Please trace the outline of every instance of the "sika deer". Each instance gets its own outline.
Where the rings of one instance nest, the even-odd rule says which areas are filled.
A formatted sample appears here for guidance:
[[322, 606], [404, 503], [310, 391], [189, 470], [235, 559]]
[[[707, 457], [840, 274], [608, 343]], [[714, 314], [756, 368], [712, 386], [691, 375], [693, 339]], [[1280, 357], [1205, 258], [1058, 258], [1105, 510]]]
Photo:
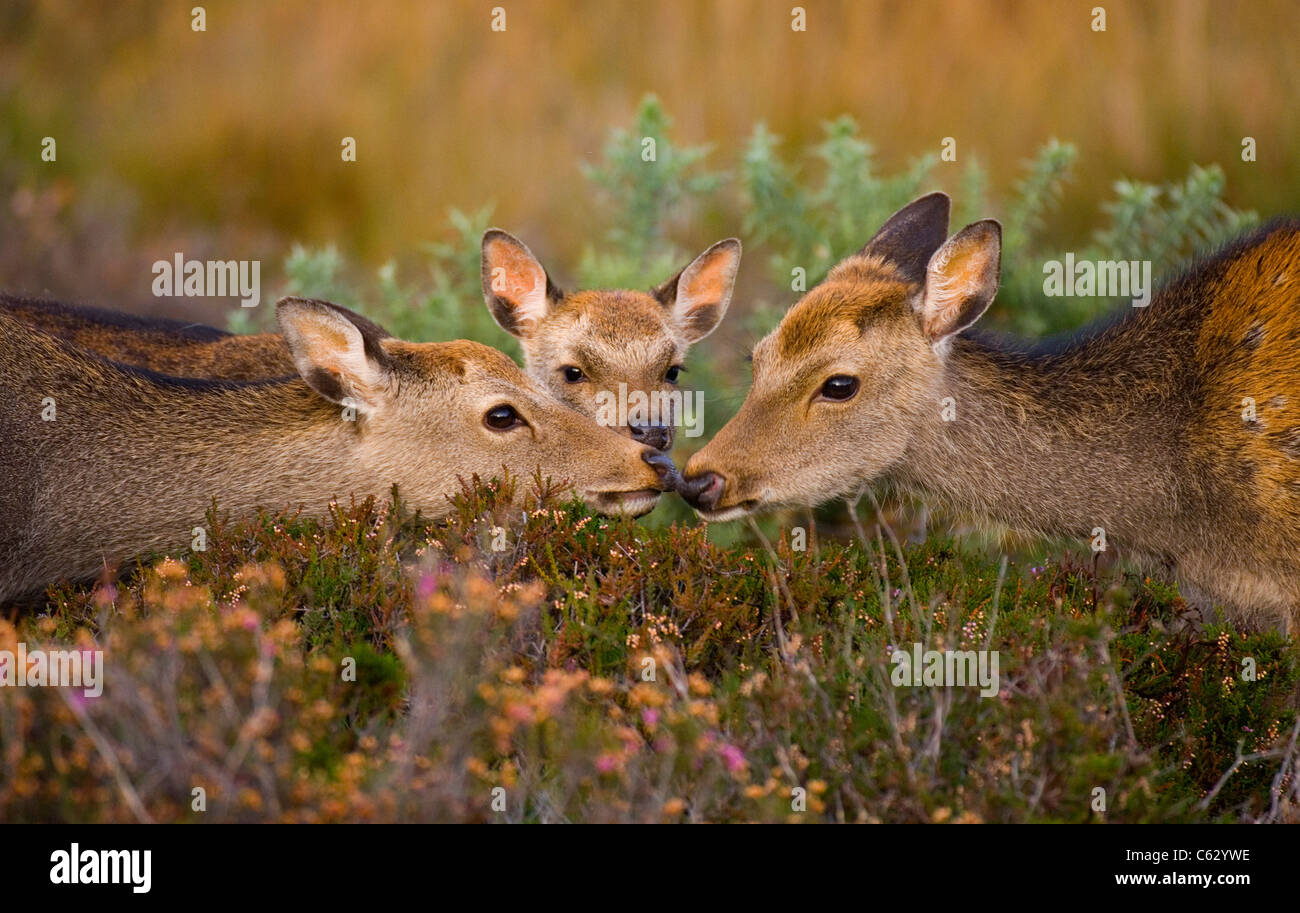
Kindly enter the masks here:
[[[718, 242], [661, 285], [649, 291], [599, 290], [564, 293], [555, 287], [544, 268], [523, 243], [503, 231], [494, 228], [485, 234], [482, 246], [483, 289], [488, 308], [500, 326], [520, 339], [529, 374], [572, 408], [603, 422], [600, 396], [624, 391], [672, 396], [677, 390], [678, 375], [689, 346], [711, 333], [721, 321], [730, 302], [741, 254], [740, 241], [731, 238]], [[673, 423], [661, 416], [658, 422], [629, 421], [622, 429], [633, 438], [665, 451], [672, 447]]]
[[[497, 323], [520, 340], [529, 374], [556, 397], [577, 411], [608, 424], [598, 405], [601, 391], [653, 394], [677, 394], [677, 376], [689, 346], [710, 333], [723, 318], [731, 296], [740, 258], [740, 243], [732, 238], [717, 243], [673, 277], [649, 292], [598, 290], [564, 294], [557, 289], [526, 245], [504, 232], [494, 228], [484, 235], [482, 246], [483, 288], [487, 305]], [[290, 375], [295, 369], [280, 334], [231, 335], [212, 328], [0, 295], [0, 311], [111, 359], [175, 376], [238, 380], [253, 380]], [[672, 448], [673, 427], [663, 423], [631, 422], [621, 429], [637, 440], [663, 450]]]
[[1172, 572], [1190, 603], [1204, 609], [1218, 602], [1240, 620], [1295, 624], [1300, 608], [1300, 221], [1279, 221], [1199, 262], [1155, 293], [1152, 302], [1056, 350], [1009, 345], [968, 330], [994, 298], [999, 278], [1000, 226], [991, 220], [972, 223], [946, 242], [949, 198], [932, 193], [896, 213], [864, 248], [835, 267], [753, 350], [753, 386], [737, 415], [689, 462], [681, 491], [706, 519], [726, 519], [780, 505], [809, 505], [852, 494], [879, 478], [957, 510], [1024, 532], [1105, 540], [1150, 568]]
[[568, 484], [596, 510], [637, 514], [648, 512], [675, 477], [668, 458], [562, 406], [525, 377], [507, 356], [475, 342], [412, 344], [393, 338], [365, 319], [326, 302], [284, 298], [277, 307], [278, 320], [297, 369], [296, 377], [248, 383], [183, 380], [111, 363], [0, 314], [0, 467], [0, 602], [63, 578], [86, 578], [119, 559], [187, 544], [215, 496], [221, 508], [236, 513], [301, 505], [319, 512], [334, 498], [386, 496], [394, 484], [407, 503], [434, 518], [445, 515], [461, 479], [498, 475], [503, 466], [518, 474], [541, 473]]

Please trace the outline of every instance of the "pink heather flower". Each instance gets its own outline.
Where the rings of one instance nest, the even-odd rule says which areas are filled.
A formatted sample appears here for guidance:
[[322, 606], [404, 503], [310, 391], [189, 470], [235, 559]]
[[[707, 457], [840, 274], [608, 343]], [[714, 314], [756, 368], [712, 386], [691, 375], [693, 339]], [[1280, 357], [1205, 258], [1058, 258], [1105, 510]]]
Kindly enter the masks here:
[[645, 725], [652, 728], [657, 725], [659, 718], [659, 714], [657, 710], [652, 708], [648, 708], [642, 711], [642, 719]]
[[69, 702], [74, 705], [79, 710], [84, 710], [89, 700], [82, 687], [70, 687], [66, 689]]
[[599, 756], [595, 762], [596, 769], [603, 774], [607, 774], [612, 772], [617, 768], [618, 764], [617, 757], [607, 753]]
[[739, 748], [730, 744], [724, 744], [720, 750], [720, 754], [727, 769], [732, 773], [736, 773], [744, 769], [747, 763], [743, 754]]
[[436, 590], [437, 586], [437, 576], [436, 572], [431, 572], [420, 575], [417, 585], [417, 594], [419, 598], [426, 599], [432, 596]]

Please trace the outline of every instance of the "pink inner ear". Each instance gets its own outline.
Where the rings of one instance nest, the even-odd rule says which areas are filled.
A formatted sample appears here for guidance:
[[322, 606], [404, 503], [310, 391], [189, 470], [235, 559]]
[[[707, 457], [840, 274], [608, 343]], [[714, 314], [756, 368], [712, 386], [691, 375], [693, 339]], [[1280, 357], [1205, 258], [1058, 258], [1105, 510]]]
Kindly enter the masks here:
[[726, 297], [731, 286], [734, 275], [731, 258], [724, 254], [720, 253], [690, 272], [679, 290], [679, 301], [684, 298], [688, 306], [695, 307], [716, 304]]
[[996, 252], [974, 241], [968, 240], [945, 253], [940, 262], [933, 264], [928, 276], [925, 294], [923, 325], [927, 334], [934, 338], [949, 335], [961, 320], [967, 303], [983, 294], [989, 281], [989, 274], [995, 263]]
[[492, 270], [504, 269], [505, 289], [497, 289], [494, 282], [493, 291], [517, 304], [540, 286], [545, 289], [545, 275], [539, 264], [529, 255], [508, 242], [497, 240], [488, 244], [488, 254], [489, 264]]
[[349, 341], [347, 336], [339, 330], [333, 327], [325, 325], [317, 325], [312, 327], [307, 341], [313, 352], [326, 353], [346, 348]]
[[711, 270], [690, 283], [686, 296], [693, 305], [716, 302], [726, 294], [727, 283], [718, 270]]

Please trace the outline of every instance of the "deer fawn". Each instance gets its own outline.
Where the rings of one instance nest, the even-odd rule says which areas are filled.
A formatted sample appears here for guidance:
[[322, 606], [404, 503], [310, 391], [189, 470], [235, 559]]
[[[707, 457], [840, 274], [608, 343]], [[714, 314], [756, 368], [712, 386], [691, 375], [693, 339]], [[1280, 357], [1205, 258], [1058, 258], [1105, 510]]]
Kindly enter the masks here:
[[[600, 289], [565, 295], [553, 285], [542, 266], [523, 243], [497, 228], [485, 233], [482, 243], [483, 290], [488, 308], [500, 326], [520, 339], [528, 372], [563, 403], [592, 418], [599, 418], [598, 393], [619, 391], [670, 394], [677, 390], [677, 376], [689, 346], [710, 333], [720, 322], [730, 301], [740, 257], [740, 243], [732, 238], [717, 243], [672, 278], [648, 293]], [[129, 316], [106, 311], [0, 296], [0, 311], [113, 360], [177, 376], [251, 381], [294, 373], [288, 349], [278, 334], [231, 335], [212, 328]], [[665, 451], [671, 448], [673, 433], [671, 423], [630, 422], [622, 428], [634, 439]]]
[[5, 470], [0, 497], [0, 600], [22, 595], [58, 579], [92, 577], [108, 562], [189, 543], [213, 498], [233, 513], [300, 505], [317, 512], [338, 496], [386, 496], [394, 484], [409, 504], [434, 518], [446, 515], [461, 478], [497, 475], [503, 466], [518, 474], [539, 472], [566, 483], [597, 511], [634, 514], [646, 513], [676, 478], [668, 457], [565, 408], [523, 375], [510, 359], [489, 347], [466, 341], [414, 345], [391, 337], [366, 319], [326, 302], [288, 298], [277, 305], [277, 318], [297, 371], [296, 377], [246, 383], [177, 379], [109, 362], [0, 314], [0, 464]]
[[[625, 290], [559, 291], [535, 256], [522, 242], [498, 228], [487, 231], [482, 242], [483, 290], [488, 307], [499, 326], [520, 339], [529, 373], [572, 409], [600, 419], [600, 395], [621, 391], [671, 395], [677, 390], [678, 375], [689, 347], [712, 332], [721, 321], [730, 302], [741, 255], [740, 241], [731, 238], [718, 242], [661, 285], [647, 292]], [[629, 420], [624, 429], [632, 438], [665, 451], [672, 447], [673, 417], [655, 422]]]
[[1031, 534], [1101, 539], [1152, 569], [1172, 573], [1192, 605], [1204, 610], [1216, 602], [1246, 622], [1296, 623], [1300, 596], [1300, 221], [1275, 223], [1205, 259], [1156, 292], [1150, 304], [1054, 350], [1009, 345], [968, 331], [994, 298], [999, 278], [1001, 231], [994, 220], [974, 222], [946, 241], [949, 199], [933, 193], [896, 212], [861, 251], [840, 263], [753, 349], [753, 386], [737, 415], [688, 463], [680, 491], [706, 519], [727, 519], [778, 505], [809, 505], [856, 492], [878, 478], [952, 508]]

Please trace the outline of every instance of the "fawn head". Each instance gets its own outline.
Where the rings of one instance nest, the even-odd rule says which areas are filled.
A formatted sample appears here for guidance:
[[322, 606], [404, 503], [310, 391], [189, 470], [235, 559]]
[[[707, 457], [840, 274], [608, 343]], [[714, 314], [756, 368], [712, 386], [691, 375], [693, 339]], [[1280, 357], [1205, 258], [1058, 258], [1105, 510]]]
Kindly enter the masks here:
[[426, 510], [442, 506], [457, 477], [467, 480], [474, 473], [487, 480], [505, 468], [519, 477], [538, 471], [558, 483], [565, 482], [594, 509], [607, 513], [643, 514], [653, 507], [660, 493], [676, 481], [671, 461], [663, 454], [600, 426], [560, 404], [522, 373], [510, 358], [488, 346], [468, 341], [417, 344], [396, 339], [365, 318], [328, 302], [288, 297], [277, 304], [277, 319], [297, 371], [317, 394], [345, 408], [343, 414], [354, 419], [357, 448], [364, 465], [395, 481], [409, 502]]
[[[569, 407], [607, 424], [609, 398], [625, 393], [670, 394], [677, 390], [679, 372], [689, 347], [712, 332], [722, 320], [730, 301], [741, 255], [741, 243], [733, 238], [718, 242], [661, 285], [647, 292], [623, 290], [593, 290], [565, 294], [553, 284], [544, 268], [524, 244], [504, 231], [491, 229], [482, 241], [482, 282], [487, 306], [500, 327], [520, 339], [529, 374]], [[665, 417], [660, 409], [659, 421], [638, 421], [631, 416], [620, 430], [635, 440], [665, 451], [672, 447], [674, 417]]]
[[724, 520], [774, 506], [806, 506], [854, 493], [904, 459], [911, 438], [925, 422], [940, 420], [945, 363], [954, 335], [974, 323], [992, 301], [998, 285], [1001, 229], [992, 219], [973, 223], [946, 241], [950, 203], [947, 195], [936, 193], [918, 199], [892, 216], [863, 249], [844, 260], [788, 311], [776, 329], [756, 345], [752, 353], [753, 385], [737, 415], [687, 464], [679, 492], [707, 519]]

